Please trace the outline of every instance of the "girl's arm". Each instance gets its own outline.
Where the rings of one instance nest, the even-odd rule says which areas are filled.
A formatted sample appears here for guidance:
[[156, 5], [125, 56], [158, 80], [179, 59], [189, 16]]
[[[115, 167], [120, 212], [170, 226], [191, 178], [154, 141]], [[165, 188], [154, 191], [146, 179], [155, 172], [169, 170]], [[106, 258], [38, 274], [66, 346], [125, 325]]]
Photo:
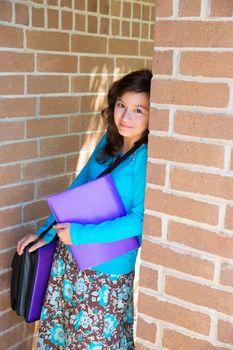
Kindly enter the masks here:
[[140, 152], [135, 159], [134, 179], [133, 198], [131, 210], [126, 216], [120, 217], [113, 220], [105, 221], [99, 224], [89, 224], [85, 225], [76, 223], [71, 223], [70, 228], [70, 235], [73, 245], [91, 243], [110, 242], [135, 236], [142, 236], [142, 231], [144, 208], [144, 199], [146, 180], [146, 166], [147, 156], [146, 152]]

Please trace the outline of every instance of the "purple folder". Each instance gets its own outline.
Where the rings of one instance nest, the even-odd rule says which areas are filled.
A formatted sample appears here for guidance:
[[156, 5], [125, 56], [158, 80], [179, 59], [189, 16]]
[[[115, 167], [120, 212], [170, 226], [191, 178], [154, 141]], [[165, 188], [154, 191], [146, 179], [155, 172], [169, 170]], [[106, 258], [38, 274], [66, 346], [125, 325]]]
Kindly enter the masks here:
[[44, 297], [50, 275], [50, 268], [47, 268], [52, 266], [53, 256], [57, 245], [57, 241], [54, 241], [44, 246], [29, 254], [35, 255], [36, 263], [35, 269], [33, 271], [29, 271], [29, 280], [33, 281], [32, 286], [34, 287], [29, 289], [31, 291], [30, 295], [27, 295], [28, 300], [27, 303], [28, 306], [26, 312], [25, 318], [27, 322], [32, 322], [37, 320], [40, 318], [41, 308], [43, 304]]
[[[87, 224], [96, 224], [123, 216], [127, 214], [110, 173], [97, 179], [82, 185], [48, 197], [47, 199], [49, 207], [54, 215], [57, 222], [61, 223], [65, 222]], [[75, 246], [71, 245], [69, 246], [71, 250], [79, 268], [84, 269], [92, 267], [103, 263], [140, 247], [138, 236], [128, 238], [108, 243], [80, 244]], [[108, 235], [112, 235], [110, 231]]]

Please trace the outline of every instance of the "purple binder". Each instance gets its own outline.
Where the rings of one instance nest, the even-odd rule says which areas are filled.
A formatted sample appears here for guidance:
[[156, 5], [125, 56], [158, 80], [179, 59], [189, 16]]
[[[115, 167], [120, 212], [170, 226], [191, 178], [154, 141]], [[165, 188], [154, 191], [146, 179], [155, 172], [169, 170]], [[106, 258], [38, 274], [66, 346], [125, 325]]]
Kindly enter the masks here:
[[31, 289], [31, 295], [27, 295], [27, 297], [30, 302], [28, 302], [28, 306], [25, 317], [27, 322], [32, 322], [37, 320], [40, 318], [41, 308], [43, 304], [44, 296], [47, 288], [48, 282], [50, 275], [50, 268], [47, 267], [52, 266], [53, 256], [57, 245], [57, 241], [54, 241], [44, 246], [29, 254], [34, 255], [37, 262], [37, 264], [34, 271], [29, 271], [31, 282], [32, 280], [33, 289]]
[[[112, 220], [127, 214], [110, 173], [97, 179], [82, 185], [51, 196], [47, 198], [48, 204], [56, 219], [56, 221], [60, 223], [65, 222], [87, 224], [97, 224], [107, 220]], [[79, 268], [84, 269], [98, 265], [140, 247], [138, 236], [109, 243], [82, 244], [74, 246], [72, 245], [69, 246], [71, 250]]]

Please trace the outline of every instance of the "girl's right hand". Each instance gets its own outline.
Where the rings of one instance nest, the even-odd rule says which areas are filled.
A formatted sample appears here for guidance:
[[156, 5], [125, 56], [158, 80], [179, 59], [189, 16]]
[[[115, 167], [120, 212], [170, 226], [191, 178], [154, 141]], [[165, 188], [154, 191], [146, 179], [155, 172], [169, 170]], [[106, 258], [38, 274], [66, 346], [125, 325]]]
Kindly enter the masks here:
[[[36, 234], [29, 234], [25, 236], [19, 241], [18, 240], [17, 247], [17, 253], [20, 255], [22, 255], [25, 247], [30, 243], [37, 239], [38, 237], [38, 235]], [[42, 239], [34, 245], [29, 249], [29, 252], [31, 252], [45, 245], [47, 243]]]

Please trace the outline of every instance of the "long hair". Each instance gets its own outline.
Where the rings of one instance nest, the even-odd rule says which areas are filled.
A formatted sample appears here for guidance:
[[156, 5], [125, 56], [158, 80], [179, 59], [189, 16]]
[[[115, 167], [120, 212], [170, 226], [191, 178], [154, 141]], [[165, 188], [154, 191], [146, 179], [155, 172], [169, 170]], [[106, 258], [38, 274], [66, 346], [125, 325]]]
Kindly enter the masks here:
[[[123, 144], [123, 137], [119, 133], [114, 120], [114, 110], [117, 99], [124, 95], [124, 94], [128, 92], [145, 93], [150, 97], [150, 88], [151, 84], [152, 74], [151, 70], [147, 69], [142, 69], [137, 71], [132, 72], [126, 75], [119, 80], [113, 83], [110, 88], [107, 97], [107, 107], [102, 110], [101, 114], [107, 126], [107, 141], [100, 154], [96, 158], [99, 163], [103, 163], [111, 156], [115, 157], [120, 150]], [[140, 140], [134, 143], [137, 144], [148, 143], [148, 137], [149, 131], [147, 128], [144, 132]]]

